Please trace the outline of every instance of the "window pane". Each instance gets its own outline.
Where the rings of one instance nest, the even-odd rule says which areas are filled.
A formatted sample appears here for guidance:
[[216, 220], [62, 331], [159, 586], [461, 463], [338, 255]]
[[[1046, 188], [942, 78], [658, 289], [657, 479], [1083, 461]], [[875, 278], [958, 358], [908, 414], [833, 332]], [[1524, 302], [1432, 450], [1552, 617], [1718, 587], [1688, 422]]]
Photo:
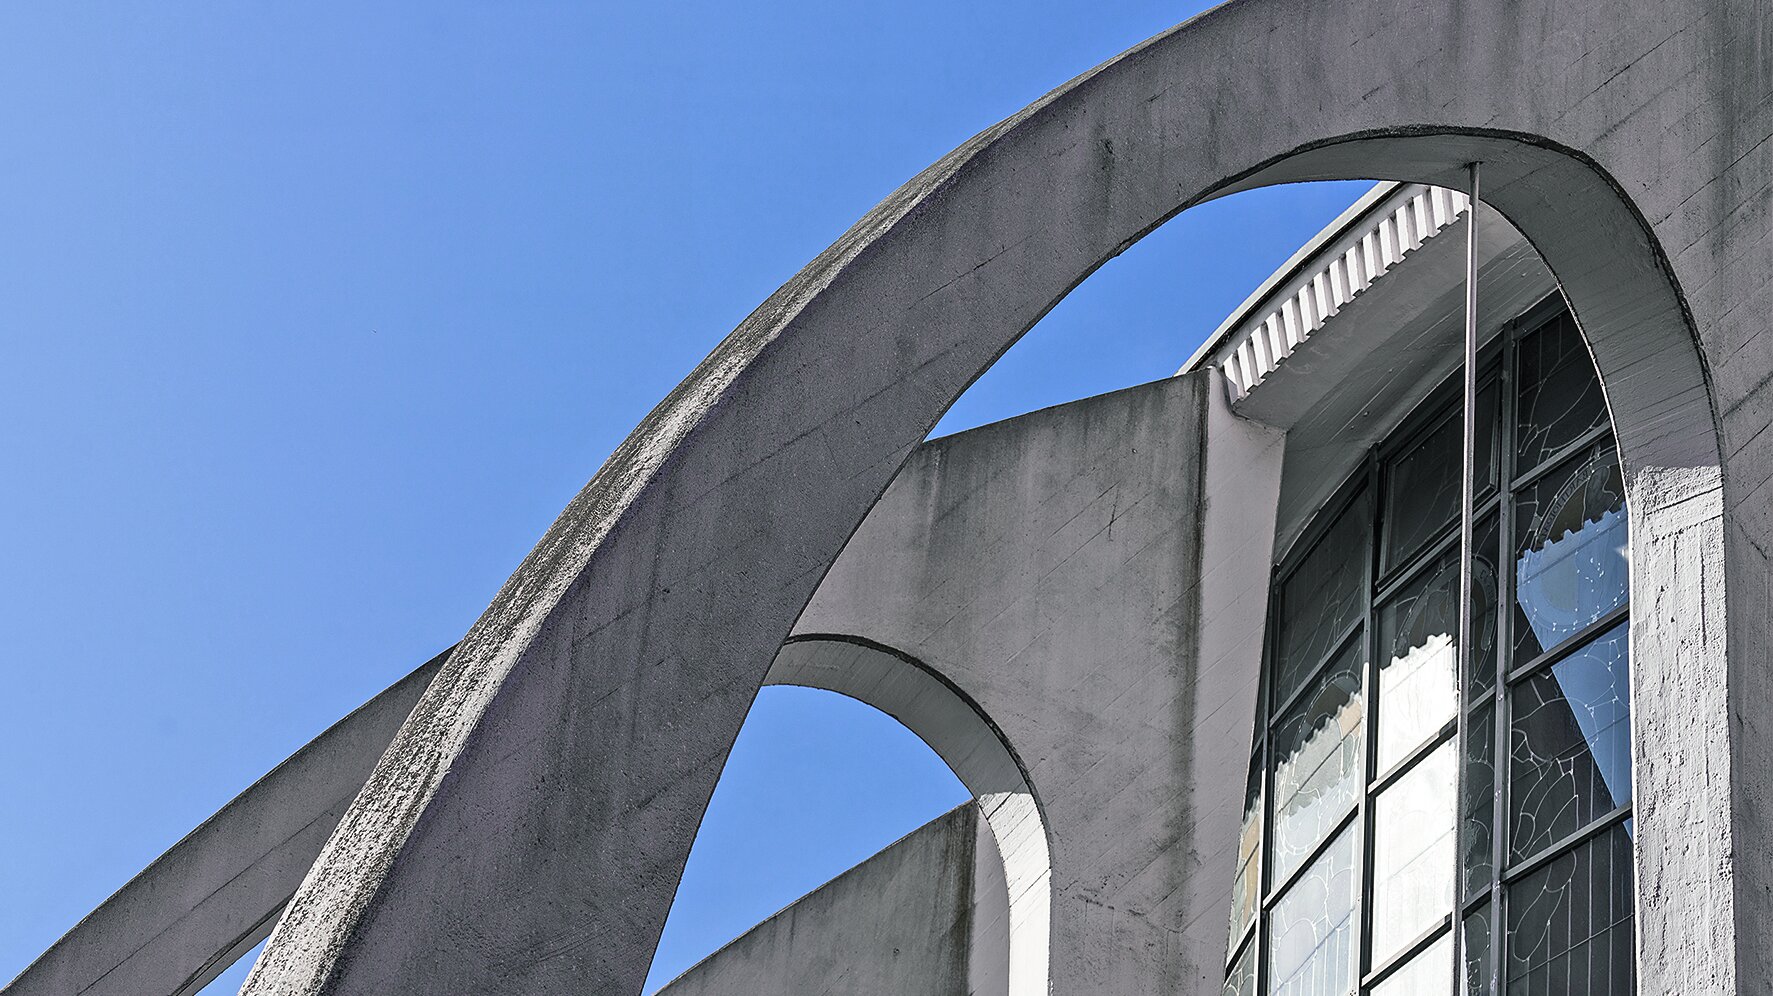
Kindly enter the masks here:
[[[1456, 406], [1450, 417], [1439, 423], [1413, 446], [1394, 457], [1385, 471], [1385, 533], [1383, 565], [1388, 570], [1405, 560], [1431, 538], [1453, 524], [1458, 514], [1462, 468], [1462, 406]], [[1496, 424], [1496, 386], [1493, 380], [1480, 388], [1476, 424], [1476, 493], [1480, 496], [1492, 489], [1495, 476], [1493, 437]]]
[[1517, 438], [1517, 473], [1532, 469], [1585, 434], [1608, 423], [1608, 415], [1602, 390], [1592, 359], [1568, 311], [1522, 339], [1518, 347], [1519, 379]]
[[1457, 709], [1457, 658], [1455, 646], [1459, 576], [1455, 559], [1450, 555], [1394, 596], [1380, 611], [1377, 752], [1378, 771], [1385, 771], [1409, 754], [1454, 716]]
[[1236, 962], [1228, 974], [1223, 992], [1224, 996], [1257, 996], [1255, 945], [1251, 945]]
[[1492, 905], [1487, 901], [1464, 919], [1462, 928], [1464, 948], [1463, 996], [1485, 996], [1492, 992], [1490, 970], [1491, 916]]
[[1360, 789], [1360, 750], [1362, 731], [1361, 673], [1364, 656], [1356, 639], [1282, 720], [1275, 730], [1274, 823], [1271, 858], [1274, 884], [1282, 883], [1353, 807]]
[[1385, 525], [1384, 564], [1388, 569], [1414, 553], [1427, 540], [1452, 523], [1458, 513], [1462, 467], [1462, 420], [1456, 410], [1453, 417], [1445, 419], [1414, 446], [1398, 455], [1385, 470], [1385, 506], [1383, 520]]
[[1464, 871], [1464, 896], [1469, 898], [1480, 892], [1491, 880], [1494, 836], [1495, 738], [1494, 707], [1487, 703], [1469, 712], [1462, 738], [1465, 745], [1466, 764], [1461, 813], [1461, 843]]
[[1537, 996], [1568, 993], [1589, 996], [1629, 996], [1634, 989], [1632, 845], [1624, 827], [1614, 827], [1521, 880], [1510, 889], [1507, 915], [1509, 938], [1505, 990], [1508, 996]]
[[1260, 896], [1260, 863], [1259, 856], [1262, 833], [1262, 771], [1259, 763], [1252, 763], [1247, 782], [1245, 803], [1239, 841], [1237, 873], [1233, 885], [1233, 908], [1231, 917], [1228, 956], [1235, 951], [1258, 905]]
[[1524, 681], [1512, 691], [1512, 725], [1510, 748], [1511, 854], [1516, 858], [1529, 856], [1631, 800], [1632, 767], [1630, 733], [1628, 630], [1623, 623], [1551, 668]]
[[1627, 516], [1623, 483], [1617, 463], [1612, 454], [1598, 453], [1552, 473], [1520, 494], [1517, 505], [1515, 663], [1522, 663], [1559, 644], [1626, 601], [1628, 589]]
[[1335, 647], [1337, 639], [1356, 621], [1362, 611], [1370, 506], [1364, 496], [1353, 502], [1283, 585], [1279, 614], [1280, 634], [1274, 696], [1276, 705], [1284, 701]]
[[1456, 764], [1455, 743], [1450, 740], [1425, 758], [1375, 799], [1373, 856], [1372, 965], [1382, 965], [1451, 910], [1453, 903], [1454, 855], [1453, 837]]
[[1450, 996], [1453, 982], [1452, 957], [1452, 934], [1448, 932], [1370, 990], [1371, 996]]
[[1487, 693], [1493, 688], [1497, 666], [1498, 649], [1496, 608], [1498, 601], [1497, 565], [1501, 558], [1499, 524], [1496, 515], [1490, 515], [1475, 525], [1473, 541], [1473, 626], [1476, 639], [1471, 665], [1472, 669], [1468, 689], [1468, 698], [1475, 698]]
[[1355, 983], [1355, 924], [1353, 915], [1356, 894], [1355, 857], [1356, 828], [1350, 826], [1277, 903], [1270, 914], [1269, 995], [1274, 996], [1345, 996]]

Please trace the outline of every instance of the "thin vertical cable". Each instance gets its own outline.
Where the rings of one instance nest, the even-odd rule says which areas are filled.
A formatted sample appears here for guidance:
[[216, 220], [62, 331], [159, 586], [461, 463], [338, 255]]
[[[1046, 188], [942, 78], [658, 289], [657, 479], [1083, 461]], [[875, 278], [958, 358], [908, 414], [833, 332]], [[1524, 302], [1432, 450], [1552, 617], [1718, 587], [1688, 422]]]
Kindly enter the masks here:
[[[1480, 163], [1469, 164], [1469, 200], [1467, 211], [1465, 278], [1465, 316], [1463, 373], [1462, 470], [1460, 497], [1460, 523], [1457, 664], [1457, 692], [1462, 713], [1473, 672], [1473, 607], [1475, 523], [1477, 404], [1477, 301], [1476, 236], [1480, 189]], [[1462, 833], [1469, 730], [1461, 730], [1454, 803], [1455, 865], [1453, 914], [1451, 924], [1455, 994], [1464, 991], [1463, 899], [1464, 895], [1463, 848], [1458, 844]]]

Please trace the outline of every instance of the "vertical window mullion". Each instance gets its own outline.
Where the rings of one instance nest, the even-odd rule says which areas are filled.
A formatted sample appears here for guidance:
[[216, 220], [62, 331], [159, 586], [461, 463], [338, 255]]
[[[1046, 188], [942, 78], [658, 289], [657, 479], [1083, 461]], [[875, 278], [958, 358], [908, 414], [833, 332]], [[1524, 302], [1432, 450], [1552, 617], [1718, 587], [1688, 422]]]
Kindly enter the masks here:
[[1366, 659], [1362, 674], [1362, 696], [1361, 790], [1358, 796], [1356, 825], [1361, 836], [1356, 851], [1357, 912], [1355, 917], [1354, 958], [1354, 991], [1359, 992], [1360, 982], [1371, 969], [1369, 943], [1371, 937], [1373, 845], [1371, 786], [1377, 775], [1378, 671], [1377, 624], [1374, 594], [1378, 574], [1377, 563], [1381, 546], [1379, 538], [1384, 527], [1384, 502], [1379, 497], [1379, 462], [1376, 449], [1369, 449], [1365, 461], [1366, 488], [1373, 497], [1363, 586], [1364, 620], [1361, 638]]
[[1514, 569], [1515, 495], [1510, 485], [1515, 477], [1518, 385], [1517, 346], [1521, 323], [1511, 320], [1504, 329], [1497, 409], [1502, 421], [1496, 447], [1499, 495], [1498, 522], [1496, 636], [1497, 671], [1492, 690], [1495, 753], [1491, 873], [1490, 986], [1493, 996], [1505, 996], [1505, 970], [1509, 951], [1507, 894], [1501, 880], [1509, 844], [1510, 727], [1506, 675], [1512, 660], [1516, 573]]

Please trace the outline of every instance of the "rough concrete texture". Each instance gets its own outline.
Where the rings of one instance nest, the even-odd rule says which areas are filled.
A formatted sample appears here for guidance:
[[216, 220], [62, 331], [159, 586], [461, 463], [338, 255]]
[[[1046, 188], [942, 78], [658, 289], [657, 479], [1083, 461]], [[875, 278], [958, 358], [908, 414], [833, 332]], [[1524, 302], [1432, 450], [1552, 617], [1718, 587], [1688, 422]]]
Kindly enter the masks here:
[[763, 922], [696, 965], [661, 990], [659, 996], [871, 996], [963, 996], [981, 991], [969, 981], [971, 907], [978, 822], [976, 807], [969, 803], [948, 812]]
[[[893, 648], [945, 678], [987, 718], [1020, 760], [1040, 806], [1051, 848], [1050, 989], [1056, 992], [1162, 993], [1207, 991], [1221, 979], [1233, 860], [1249, 748], [1281, 447], [1279, 433], [1236, 420], [1223, 410], [1222, 393], [1197, 374], [1090, 399], [942, 439], [919, 448], [839, 558], [796, 626], [796, 635], [842, 635]], [[1023, 980], [1011, 993], [1045, 993], [1048, 980]], [[1215, 436], [1208, 433], [1208, 403], [1218, 407]]]
[[447, 650], [339, 721], [200, 825], [82, 920], [2, 990], [5, 996], [130, 996], [196, 993], [267, 935], [370, 770], [447, 656]]
[[983, 816], [990, 859], [980, 861], [981, 884], [975, 889], [973, 928], [975, 932], [973, 982], [978, 993], [1045, 992], [1050, 938], [1051, 866], [1047, 835], [1033, 794], [1020, 765], [987, 716], [956, 687], [913, 658], [853, 638], [800, 637], [783, 647], [766, 677], [766, 684], [791, 684], [837, 692], [864, 701], [900, 721], [937, 753], [971, 792]]
[[[1700, 569], [1708, 599], [1727, 591], [1726, 641], [1711, 632], [1677, 659], [1657, 658], [1676, 642], [1638, 641], [1639, 673], [1723, 676], [1727, 713], [1697, 712], [1659, 744], [1639, 744], [1645, 785], [1678, 756], [1728, 777], [1682, 784], [1683, 806], [1647, 811], [1638, 826], [1644, 850], [1708, 833], [1734, 861], [1671, 861], [1639, 918], [1643, 946], [1673, 953], [1644, 961], [1644, 992], [1769, 992], [1773, 979], [1773, 863], [1750, 858], [1773, 853], [1773, 684], [1769, 664], [1773, 371], [1773, 191], [1773, 11], [1761, 0], [1671, 0], [1626, 5], [1595, 0], [1234, 0], [1085, 74], [956, 150], [887, 199], [754, 313], [637, 428], [556, 522], [463, 641], [377, 766], [274, 932], [247, 993], [636, 993], [712, 784], [770, 660], [828, 566], [919, 439], [966, 385], [1085, 275], [1179, 210], [1216, 193], [1296, 178], [1368, 176], [1457, 185], [1467, 161], [1484, 160], [1486, 197], [1536, 245], [1567, 294], [1605, 381], [1631, 488], [1655, 488], [1669, 510], [1717, 490], [1722, 559]], [[1156, 934], [1137, 931], [1068, 957], [1088, 966], [1159, 959]], [[1090, 895], [1151, 898], [1130, 854], [1109, 858], [1111, 878], [1077, 884]], [[1687, 583], [1637, 559], [1633, 588]], [[1055, 825], [1055, 845], [1114, 852], [1121, 836], [1066, 840]], [[1091, 717], [1074, 715], [1074, 734], [1104, 733]], [[1126, 911], [1099, 905], [1076, 915], [1114, 920]], [[1159, 879], [1179, 860], [1145, 855]]]

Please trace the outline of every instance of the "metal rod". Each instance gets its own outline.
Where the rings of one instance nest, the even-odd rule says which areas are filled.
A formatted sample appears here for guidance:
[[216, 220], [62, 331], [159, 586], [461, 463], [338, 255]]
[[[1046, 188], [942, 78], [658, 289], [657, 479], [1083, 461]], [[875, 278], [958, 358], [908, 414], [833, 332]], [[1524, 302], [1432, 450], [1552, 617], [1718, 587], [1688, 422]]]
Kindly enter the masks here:
[[[1477, 379], [1477, 307], [1476, 238], [1480, 163], [1469, 163], [1469, 200], [1467, 211], [1465, 278], [1465, 317], [1463, 371], [1462, 466], [1460, 489], [1460, 520], [1456, 687], [1462, 715], [1467, 709], [1466, 699], [1473, 673], [1473, 573], [1475, 534]], [[1465, 993], [1463, 920], [1456, 916], [1453, 925], [1453, 993]], [[1461, 736], [1455, 782], [1455, 839], [1463, 830], [1466, 742]], [[1464, 858], [1455, 857], [1455, 911], [1464, 892]], [[1464, 849], [1456, 846], [1454, 855], [1461, 856]]]

